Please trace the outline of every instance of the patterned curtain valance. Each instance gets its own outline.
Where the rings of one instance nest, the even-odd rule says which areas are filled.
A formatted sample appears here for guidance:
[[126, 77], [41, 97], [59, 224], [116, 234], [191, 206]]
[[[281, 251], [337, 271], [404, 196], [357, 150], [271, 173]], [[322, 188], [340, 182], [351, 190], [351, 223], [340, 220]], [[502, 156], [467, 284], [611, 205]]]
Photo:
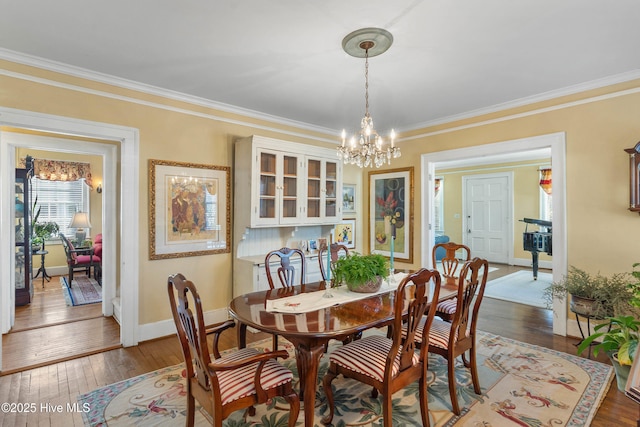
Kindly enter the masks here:
[[541, 177], [539, 184], [542, 189], [546, 194], [551, 195], [552, 193], [552, 170], [550, 169], [540, 169]]
[[[75, 181], [84, 178], [89, 188], [93, 189], [91, 167], [89, 163], [73, 162], [53, 160], [43, 159], [34, 159], [34, 176], [42, 180], [59, 181]], [[25, 168], [25, 158], [20, 159], [20, 167]]]

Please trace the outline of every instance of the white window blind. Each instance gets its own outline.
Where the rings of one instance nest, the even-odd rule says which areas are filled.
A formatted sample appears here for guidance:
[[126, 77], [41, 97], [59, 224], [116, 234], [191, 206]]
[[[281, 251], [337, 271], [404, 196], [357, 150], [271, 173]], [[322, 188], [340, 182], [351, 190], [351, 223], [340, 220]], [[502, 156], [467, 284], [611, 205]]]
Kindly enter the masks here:
[[75, 237], [75, 229], [68, 228], [74, 213], [82, 211], [90, 214], [89, 207], [89, 188], [82, 179], [75, 181], [57, 181], [41, 180], [34, 177], [31, 182], [32, 193], [31, 200], [35, 201], [37, 196], [37, 206], [33, 213], [34, 216], [38, 208], [40, 208], [40, 214], [38, 218], [38, 222], [57, 222], [61, 233], [70, 238]]

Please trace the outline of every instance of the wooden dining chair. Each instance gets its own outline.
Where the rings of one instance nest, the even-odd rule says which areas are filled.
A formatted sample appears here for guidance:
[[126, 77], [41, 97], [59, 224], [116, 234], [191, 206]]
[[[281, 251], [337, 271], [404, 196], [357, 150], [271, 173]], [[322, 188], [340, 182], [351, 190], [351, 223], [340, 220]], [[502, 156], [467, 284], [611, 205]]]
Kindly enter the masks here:
[[[436, 268], [437, 256], [436, 252], [441, 252], [440, 249], [444, 249], [445, 253], [441, 260], [441, 264], [443, 284], [450, 285], [458, 284], [459, 269], [463, 263], [471, 259], [471, 252], [469, 247], [465, 245], [452, 242], [446, 242], [434, 245], [432, 252], [432, 261], [434, 268]], [[457, 305], [456, 297], [439, 303], [437, 307], [436, 315], [446, 321], [451, 321]], [[456, 257], [459, 250], [462, 254], [462, 258]]]
[[[279, 265], [275, 272], [281, 287], [286, 287], [286, 288], [305, 283], [305, 276], [306, 264], [305, 255], [301, 249], [284, 247], [280, 249], [271, 251], [265, 256], [265, 270], [269, 286], [272, 290], [276, 288], [276, 282], [274, 280], [274, 275], [271, 270], [271, 264], [274, 260], [278, 260]], [[278, 336], [273, 334], [272, 349], [275, 351], [278, 347]], [[299, 259], [300, 267], [297, 272], [293, 264], [294, 259]], [[299, 279], [297, 279], [296, 272], [299, 273]], [[246, 333], [243, 329], [240, 333]]]
[[[330, 365], [323, 379], [323, 387], [326, 395], [329, 412], [321, 421], [325, 424], [331, 424], [334, 414], [334, 399], [331, 384], [334, 378], [339, 375], [360, 381], [373, 387], [373, 398], [381, 393], [383, 397], [383, 426], [392, 427], [392, 395], [397, 391], [416, 381], [419, 382], [419, 396], [422, 424], [429, 427], [429, 419], [427, 397], [427, 373], [428, 355], [426, 346], [416, 353], [416, 342], [418, 338], [426, 343], [429, 339], [429, 328], [435, 316], [435, 305], [429, 302], [438, 300], [440, 288], [440, 274], [435, 270], [421, 269], [402, 280], [395, 292], [394, 301], [395, 316], [393, 321], [392, 336], [371, 335], [344, 345], [329, 355]], [[418, 331], [418, 324], [423, 326]]]
[[[331, 264], [332, 269], [334, 265], [339, 258], [349, 256], [349, 249], [345, 245], [337, 243], [333, 243], [329, 245]], [[327, 281], [326, 261], [326, 257], [327, 247], [325, 246], [320, 248], [318, 252], [318, 260], [321, 274], [323, 280]]]
[[[277, 276], [282, 287], [290, 287], [299, 284], [304, 284], [305, 278], [306, 261], [304, 254], [301, 249], [284, 247], [280, 249], [271, 251], [265, 256], [265, 269], [268, 282], [270, 289], [275, 289], [274, 277], [271, 271], [271, 266], [272, 260], [278, 259], [279, 265], [276, 271]], [[296, 269], [291, 261], [296, 259], [300, 259], [299, 279], [296, 279]]]
[[[221, 427], [223, 420], [236, 410], [248, 408], [252, 409], [253, 405], [265, 403], [278, 396], [282, 397], [290, 404], [288, 426], [292, 427], [296, 425], [300, 407], [299, 399], [292, 386], [293, 375], [291, 371], [278, 363], [275, 359], [289, 357], [285, 350], [262, 353], [253, 348], [246, 348], [223, 355], [219, 352], [218, 345], [220, 335], [223, 331], [236, 325], [231, 320], [205, 328], [201, 300], [194, 284], [181, 274], [176, 274], [168, 277], [168, 291], [170, 304], [186, 366], [187, 394], [187, 403], [186, 426], [194, 426], [195, 400], [201, 405], [212, 418], [214, 426]], [[209, 350], [207, 342], [207, 335], [213, 335], [213, 348]]]
[[[470, 369], [475, 394], [481, 394], [476, 358], [476, 330], [479, 310], [485, 290], [488, 272], [488, 261], [476, 257], [472, 260], [464, 263], [459, 276], [456, 311], [450, 323], [436, 317], [431, 324], [428, 339], [419, 341], [417, 345], [422, 348], [427, 347], [429, 352], [440, 355], [446, 359], [448, 366], [448, 382], [453, 412], [457, 415], [461, 414], [460, 408], [457, 397], [455, 370], [455, 361], [458, 356], [462, 356], [464, 366]], [[420, 324], [429, 325], [429, 319], [423, 319]], [[469, 354], [469, 359], [465, 358], [467, 350]], [[428, 346], [423, 344], [428, 342]]]

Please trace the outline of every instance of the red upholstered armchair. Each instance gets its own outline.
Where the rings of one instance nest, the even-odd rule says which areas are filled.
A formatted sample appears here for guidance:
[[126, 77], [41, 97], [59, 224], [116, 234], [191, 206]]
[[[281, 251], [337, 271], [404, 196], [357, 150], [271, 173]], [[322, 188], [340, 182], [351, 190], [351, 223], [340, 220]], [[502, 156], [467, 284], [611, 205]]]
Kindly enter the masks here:
[[102, 255], [102, 234], [100, 233], [95, 236], [93, 247], [93, 254], [101, 259]]
[[94, 237], [93, 252], [94, 256], [99, 258], [98, 264], [94, 264], [94, 276], [97, 281], [101, 284], [101, 269], [102, 247], [102, 234], [100, 233]]
[[93, 248], [77, 250], [69, 240], [62, 234], [59, 235], [62, 241], [67, 259], [69, 270], [69, 279], [68, 284], [70, 288], [72, 285], [74, 271], [79, 270], [84, 270], [87, 276], [90, 277], [91, 267], [94, 267], [94, 275], [95, 273], [95, 266], [100, 264], [101, 260], [93, 252]]

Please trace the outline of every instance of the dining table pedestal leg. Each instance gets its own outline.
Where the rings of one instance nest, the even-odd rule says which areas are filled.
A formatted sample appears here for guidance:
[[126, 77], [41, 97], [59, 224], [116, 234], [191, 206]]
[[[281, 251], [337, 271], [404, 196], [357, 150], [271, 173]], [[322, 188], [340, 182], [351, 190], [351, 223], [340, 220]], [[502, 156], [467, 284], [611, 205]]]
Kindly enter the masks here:
[[247, 325], [243, 323], [237, 322], [236, 330], [237, 334], [237, 338], [238, 348], [242, 349], [246, 347], [246, 341]]
[[296, 362], [300, 380], [300, 399], [303, 400], [304, 408], [305, 426], [313, 426], [315, 417], [315, 402], [317, 383], [317, 379], [320, 361], [325, 349], [326, 342], [317, 342], [312, 345], [305, 343], [296, 342], [290, 339], [295, 344]]

